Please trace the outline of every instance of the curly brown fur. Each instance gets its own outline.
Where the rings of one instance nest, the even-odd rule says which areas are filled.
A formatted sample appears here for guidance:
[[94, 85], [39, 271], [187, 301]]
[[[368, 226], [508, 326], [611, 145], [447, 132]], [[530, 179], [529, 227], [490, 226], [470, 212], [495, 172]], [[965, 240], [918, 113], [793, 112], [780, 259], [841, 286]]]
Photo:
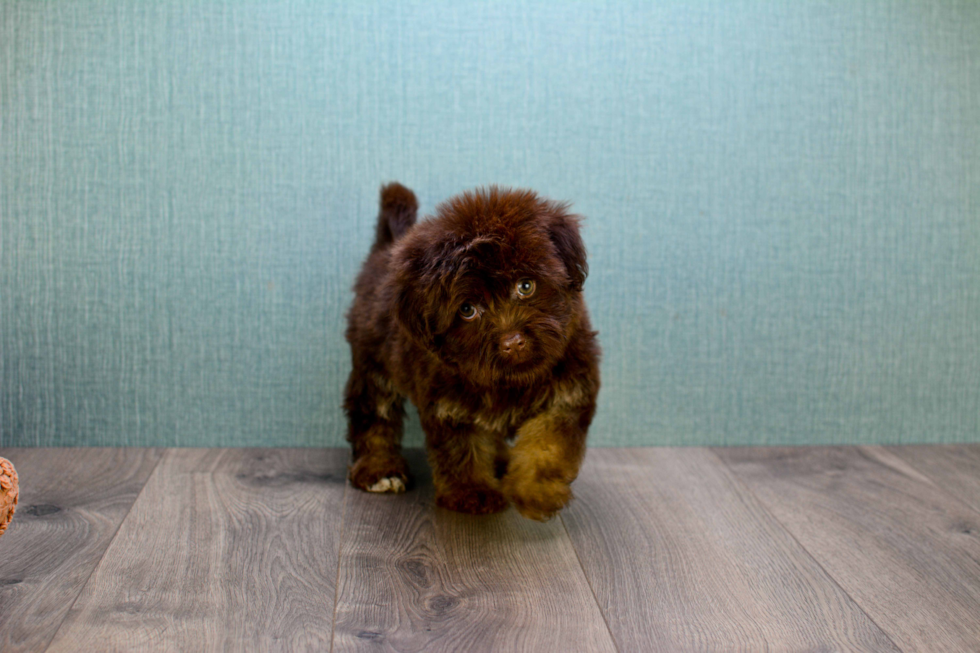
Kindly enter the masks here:
[[351, 346], [353, 368], [344, 393], [353, 456], [349, 479], [357, 488], [373, 491], [403, 491], [411, 481], [401, 448], [404, 397], [417, 406], [425, 435], [438, 506], [474, 514], [495, 513], [512, 504], [526, 517], [545, 521], [566, 505], [584, 455], [587, 430], [594, 414], [599, 384], [599, 349], [581, 293], [588, 269], [577, 217], [563, 204], [542, 199], [531, 191], [491, 187], [461, 194], [438, 206], [434, 218], [415, 224], [418, 203], [412, 191], [396, 183], [383, 187], [375, 242], [358, 278], [346, 336]]

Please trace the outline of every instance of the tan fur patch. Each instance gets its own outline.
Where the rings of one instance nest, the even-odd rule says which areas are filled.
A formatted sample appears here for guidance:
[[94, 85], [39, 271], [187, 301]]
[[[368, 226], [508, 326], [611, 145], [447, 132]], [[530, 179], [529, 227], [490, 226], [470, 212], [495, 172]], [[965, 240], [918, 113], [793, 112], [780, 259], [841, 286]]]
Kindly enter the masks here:
[[556, 385], [551, 401], [551, 406], [558, 409], [578, 408], [584, 406], [590, 399], [581, 385], [577, 383], [567, 382], [563, 382]]
[[555, 427], [555, 420], [556, 416], [551, 410], [537, 416], [525, 422], [519, 427], [515, 444], [512, 450], [512, 461], [516, 458], [522, 459], [521, 463], [536, 468], [562, 460], [564, 456], [559, 434]]
[[499, 432], [505, 430], [510, 424], [513, 418], [513, 411], [505, 411], [496, 413], [477, 413], [474, 417], [474, 424], [485, 430], [493, 432]]
[[445, 399], [441, 399], [436, 402], [435, 411], [435, 415], [439, 420], [455, 422], [465, 422], [470, 415], [468, 410], [463, 406], [450, 400]]
[[480, 429], [493, 432], [501, 432], [514, 422], [516, 416], [514, 412], [509, 410], [501, 412], [500, 411], [482, 410], [474, 414], [465, 407], [455, 402], [445, 399], [441, 399], [436, 402], [435, 409], [435, 415], [437, 419], [459, 423], [466, 423], [471, 422]]
[[[543, 521], [548, 519], [567, 504], [571, 497], [569, 484], [577, 471], [577, 465], [561, 457], [562, 448], [554, 439], [548, 416], [544, 415], [531, 420], [521, 427], [517, 442], [512, 449], [507, 473], [500, 483], [504, 494], [522, 515], [529, 518]], [[571, 472], [569, 479], [567, 472]]]
[[398, 446], [393, 442], [390, 430], [384, 424], [374, 424], [363, 436], [359, 443], [363, 451], [387, 451]]
[[387, 376], [375, 373], [371, 374], [371, 379], [377, 387], [387, 393], [392, 394], [396, 393], [395, 389], [390, 380]]
[[510, 452], [510, 458], [507, 473], [502, 482], [503, 491], [521, 514], [532, 519], [547, 520], [571, 500], [570, 484], [577, 476], [584, 448], [576, 445], [574, 439], [569, 439], [569, 414], [565, 411], [553, 408], [523, 423], [518, 429], [516, 441]]
[[375, 384], [379, 391], [379, 395], [376, 406], [377, 413], [380, 418], [384, 420], [391, 420], [391, 411], [395, 404], [399, 400], [399, 396], [388, 378], [378, 374], [372, 374], [371, 379]]

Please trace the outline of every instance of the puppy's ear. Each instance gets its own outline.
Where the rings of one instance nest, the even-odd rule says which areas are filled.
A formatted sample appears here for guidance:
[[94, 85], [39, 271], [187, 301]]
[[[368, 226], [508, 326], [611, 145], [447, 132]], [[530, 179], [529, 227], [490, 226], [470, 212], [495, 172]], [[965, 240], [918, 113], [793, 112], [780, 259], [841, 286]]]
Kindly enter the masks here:
[[396, 249], [392, 256], [392, 265], [395, 269], [393, 293], [393, 311], [395, 320], [408, 330], [410, 334], [419, 344], [431, 349], [433, 345], [437, 319], [438, 298], [433, 295], [437, 290], [426, 262], [431, 255], [423, 244], [410, 242]]
[[422, 290], [419, 286], [418, 279], [409, 278], [402, 276], [396, 284], [394, 304], [394, 316], [397, 321], [408, 330], [413, 339], [424, 346], [430, 349], [433, 338], [432, 328], [428, 317], [430, 310], [430, 303]]
[[580, 234], [579, 217], [570, 215], [562, 211], [553, 211], [549, 227], [549, 235], [559, 257], [565, 266], [570, 282], [570, 289], [577, 292], [581, 291], [588, 273], [588, 266], [585, 247]]

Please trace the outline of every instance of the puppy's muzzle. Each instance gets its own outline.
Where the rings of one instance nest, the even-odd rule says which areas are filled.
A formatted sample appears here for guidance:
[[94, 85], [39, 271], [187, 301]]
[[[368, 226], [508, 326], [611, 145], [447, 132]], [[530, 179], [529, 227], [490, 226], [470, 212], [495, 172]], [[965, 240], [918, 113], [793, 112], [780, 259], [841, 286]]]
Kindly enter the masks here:
[[513, 332], [503, 336], [500, 341], [500, 352], [504, 358], [512, 362], [521, 362], [527, 358], [530, 350], [526, 337], [521, 332]]

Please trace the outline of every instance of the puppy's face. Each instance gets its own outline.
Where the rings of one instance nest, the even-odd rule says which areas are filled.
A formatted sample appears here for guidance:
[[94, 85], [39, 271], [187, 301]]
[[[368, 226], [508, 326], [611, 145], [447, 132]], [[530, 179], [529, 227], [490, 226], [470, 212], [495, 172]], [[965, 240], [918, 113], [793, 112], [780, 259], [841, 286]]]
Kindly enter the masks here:
[[456, 197], [438, 207], [436, 218], [420, 223], [398, 243], [393, 253], [395, 316], [415, 340], [475, 384], [527, 384], [554, 367], [565, 352], [568, 337], [582, 308], [580, 292], [587, 273], [585, 250], [580, 236], [577, 218], [568, 214], [564, 205], [542, 200], [529, 191], [510, 191], [492, 188]]

